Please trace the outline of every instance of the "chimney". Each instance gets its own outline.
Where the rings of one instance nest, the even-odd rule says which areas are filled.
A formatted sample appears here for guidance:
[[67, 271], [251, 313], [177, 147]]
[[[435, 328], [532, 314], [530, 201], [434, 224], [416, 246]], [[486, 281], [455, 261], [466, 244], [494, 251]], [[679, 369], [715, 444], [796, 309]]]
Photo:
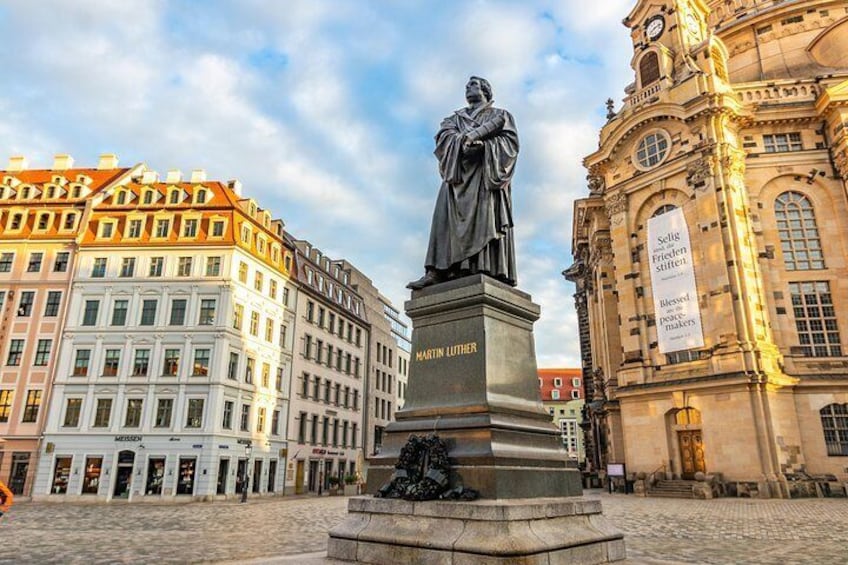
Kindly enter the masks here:
[[206, 173], [205, 169], [194, 169], [191, 173], [190, 182], [194, 184], [201, 183], [205, 182], [207, 177], [206, 178]]
[[242, 183], [236, 179], [232, 179], [227, 182], [227, 186], [233, 191], [236, 196], [242, 197]]
[[23, 156], [11, 156], [9, 160], [7, 168], [8, 171], [22, 171], [27, 169], [28, 165], [27, 159]]
[[57, 171], [66, 170], [72, 168], [74, 163], [74, 159], [70, 155], [66, 154], [57, 154], [54, 158], [52, 169]]
[[167, 172], [166, 177], [166, 184], [177, 184], [182, 182], [182, 172], [177, 169], [172, 169]]
[[142, 173], [141, 184], [152, 184], [158, 182], [158, 172], [151, 170], [146, 170]]
[[112, 153], [106, 153], [100, 155], [97, 167], [98, 170], [104, 170], [113, 169], [117, 168], [118, 164], [118, 158], [116, 154]]

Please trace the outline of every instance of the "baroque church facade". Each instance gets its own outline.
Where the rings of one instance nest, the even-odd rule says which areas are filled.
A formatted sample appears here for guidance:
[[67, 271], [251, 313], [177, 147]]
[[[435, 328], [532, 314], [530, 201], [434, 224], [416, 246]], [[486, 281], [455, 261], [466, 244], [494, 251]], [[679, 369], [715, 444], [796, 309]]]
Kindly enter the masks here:
[[586, 391], [587, 460], [591, 470], [601, 470], [611, 463], [625, 463], [628, 473], [717, 481], [731, 494], [744, 491], [754, 496], [787, 497], [797, 493], [797, 485], [815, 476], [843, 482], [848, 478], [848, 110], [848, 6], [843, 0], [640, 0], [624, 21], [632, 36], [635, 81], [627, 88], [623, 106], [616, 112], [611, 101], [597, 151], [586, 157], [589, 195], [575, 202], [572, 249], [575, 263], [563, 274], [575, 283]]

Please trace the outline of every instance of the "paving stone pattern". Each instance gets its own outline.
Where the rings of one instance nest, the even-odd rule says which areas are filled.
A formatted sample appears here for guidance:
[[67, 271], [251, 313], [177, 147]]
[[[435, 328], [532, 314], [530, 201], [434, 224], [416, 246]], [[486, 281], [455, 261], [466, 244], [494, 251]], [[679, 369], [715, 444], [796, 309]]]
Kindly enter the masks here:
[[[0, 563], [175, 563], [246, 562], [257, 564], [330, 563], [320, 556], [326, 547], [326, 531], [341, 520], [346, 511], [346, 497], [291, 497], [283, 499], [250, 500], [246, 505], [235, 502], [178, 504], [92, 504], [20, 503], [0, 520]], [[848, 565], [848, 499], [757, 500], [741, 499], [692, 500], [676, 499], [651, 499], [589, 491], [586, 496], [601, 499], [606, 517], [625, 533], [628, 553], [626, 564], [727, 564], [788, 565], [799, 564]]]

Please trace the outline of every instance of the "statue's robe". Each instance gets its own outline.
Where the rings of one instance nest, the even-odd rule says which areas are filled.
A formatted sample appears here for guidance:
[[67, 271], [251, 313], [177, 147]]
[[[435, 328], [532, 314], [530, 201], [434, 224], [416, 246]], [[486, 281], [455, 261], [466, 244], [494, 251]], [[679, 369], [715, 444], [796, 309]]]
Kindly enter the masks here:
[[[492, 107], [490, 102], [478, 109], [464, 108], [444, 119], [436, 136], [435, 154], [439, 162], [440, 175], [443, 179], [434, 211], [425, 266], [429, 269], [458, 272], [464, 274], [482, 272], [514, 285], [517, 280], [515, 264], [511, 194], [511, 181], [519, 149], [518, 135], [513, 118], [506, 110]], [[503, 122], [502, 128], [482, 140], [483, 151], [475, 155], [462, 155], [462, 136], [493, 120]]]

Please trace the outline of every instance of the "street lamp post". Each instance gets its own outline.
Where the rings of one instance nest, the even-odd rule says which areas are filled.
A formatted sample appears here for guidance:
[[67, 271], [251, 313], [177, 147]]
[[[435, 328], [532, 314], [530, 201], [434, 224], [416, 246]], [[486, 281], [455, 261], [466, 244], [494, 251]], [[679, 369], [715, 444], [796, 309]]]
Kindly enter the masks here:
[[248, 490], [248, 469], [250, 462], [250, 457], [252, 449], [252, 444], [245, 444], [245, 451], [246, 459], [243, 472], [242, 479], [242, 489], [241, 498], [240, 502], [243, 503], [247, 502]]

